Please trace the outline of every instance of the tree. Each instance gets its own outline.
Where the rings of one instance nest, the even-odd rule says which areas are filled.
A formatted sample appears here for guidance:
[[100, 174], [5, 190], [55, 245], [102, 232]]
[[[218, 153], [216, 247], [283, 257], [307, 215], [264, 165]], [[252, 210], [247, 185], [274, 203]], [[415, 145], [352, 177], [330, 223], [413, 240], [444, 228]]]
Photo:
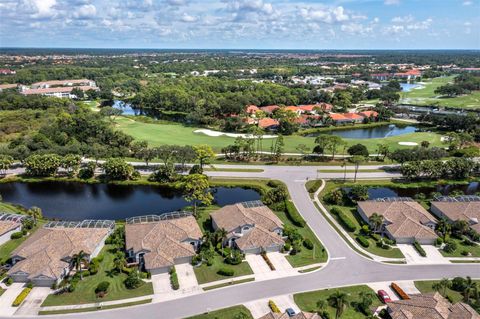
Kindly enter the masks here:
[[223, 255], [224, 243], [227, 239], [228, 232], [223, 228], [222, 228], [215, 230], [216, 236], [218, 237], [218, 241], [221, 243], [222, 253], [222, 257]]
[[446, 297], [446, 293], [447, 289], [452, 287], [452, 285], [451, 281], [447, 278], [443, 278], [438, 282], [434, 283], [432, 286], [433, 289], [441, 293], [442, 295], [442, 296]]
[[146, 164], [147, 168], [148, 166], [150, 161], [154, 159], [157, 155], [157, 149], [153, 149], [148, 147], [148, 142], [146, 141], [134, 141], [131, 145], [131, 151], [133, 154], [134, 158], [144, 160]]
[[12, 157], [8, 155], [0, 155], [0, 174], [2, 175], [6, 175], [6, 171], [10, 168], [13, 163], [13, 157]]
[[475, 289], [477, 285], [472, 279], [470, 276], [467, 276], [465, 282], [465, 286], [463, 292], [462, 292], [465, 302], [468, 304], [470, 300], [471, 294]]
[[384, 220], [384, 216], [376, 213], [373, 213], [369, 218], [369, 222], [373, 227], [373, 229], [374, 233], [378, 232], [381, 228], [383, 224]]
[[337, 291], [336, 292], [329, 296], [328, 298], [328, 302], [330, 306], [336, 309], [335, 319], [339, 319], [341, 317], [344, 311], [348, 306], [348, 301], [347, 296], [344, 292]]
[[83, 281], [82, 268], [82, 263], [86, 262], [87, 258], [87, 254], [82, 250], [81, 249], [78, 253], [73, 255], [72, 258], [72, 267], [74, 267], [75, 268], [77, 273], [79, 273], [81, 281], [82, 279]]
[[305, 154], [309, 152], [309, 148], [304, 144], [299, 144], [296, 148], [297, 151], [301, 154], [301, 158], [303, 159], [305, 155]]
[[329, 135], [327, 144], [327, 148], [332, 154], [332, 160], [334, 160], [336, 152], [339, 146], [346, 144], [340, 136], [333, 135]]
[[27, 214], [33, 218], [33, 221], [35, 225], [37, 224], [37, 220], [43, 217], [42, 211], [41, 208], [34, 206], [27, 210]]
[[199, 202], [205, 205], [209, 205], [213, 202], [213, 197], [210, 191], [210, 187], [208, 177], [204, 175], [198, 174], [193, 174], [185, 176], [183, 183], [183, 193], [186, 200], [193, 202], [194, 211], [194, 215], [196, 216], [197, 210], [197, 206], [198, 202]]
[[181, 164], [182, 171], [185, 171], [186, 163], [195, 161], [196, 155], [195, 151], [192, 146], [186, 145], [188, 146], [176, 146], [175, 151], [175, 157], [177, 161]]
[[364, 185], [353, 185], [350, 190], [350, 195], [353, 200], [357, 201], [361, 201], [368, 200], [369, 196], [368, 192], [368, 188]]
[[353, 163], [355, 165], [354, 182], [356, 182], [357, 175], [359, 168], [360, 164], [367, 159], [364, 156], [360, 155], [355, 155], [350, 158], [349, 157], [349, 161]]
[[60, 167], [66, 170], [68, 175], [72, 177], [76, 175], [78, 172], [80, 168], [81, 162], [82, 159], [80, 155], [69, 154], [67, 155], [61, 159], [61, 162]]
[[436, 226], [436, 230], [441, 234], [444, 241], [446, 241], [448, 238], [451, 232], [451, 225], [449, 221], [444, 217], [438, 221], [438, 222]]
[[280, 133], [277, 138], [275, 142], [275, 144], [272, 151], [274, 157], [274, 161], [279, 162], [283, 153], [284, 149], [284, 140], [282, 135]]
[[119, 116], [123, 113], [122, 110], [108, 106], [106, 106], [101, 108], [99, 113], [100, 113], [101, 116], [109, 117], [110, 122], [113, 123], [113, 122], [117, 116]]
[[211, 146], [207, 145], [200, 145], [196, 146], [193, 146], [196, 155], [196, 159], [199, 163], [201, 169], [203, 170], [203, 166], [206, 164], [210, 164], [211, 161], [215, 158], [215, 154], [212, 149]]
[[103, 165], [103, 169], [105, 174], [108, 179], [113, 180], [127, 180], [131, 178], [134, 171], [133, 166], [129, 164], [124, 160], [120, 158], [109, 158]]
[[382, 156], [382, 161], [385, 161], [385, 158], [390, 154], [390, 150], [388, 144], [379, 144], [378, 147], [378, 154]]
[[46, 154], [44, 155], [34, 154], [25, 159], [24, 165], [25, 163], [26, 174], [32, 176], [43, 176], [48, 177], [56, 174], [59, 167], [61, 163], [62, 159], [61, 157], [55, 154]]
[[79, 88], [75, 87], [74, 87], [71, 92], [71, 94], [76, 96], [76, 99], [82, 99], [86, 96], [85, 95], [84, 91]]
[[367, 157], [370, 155], [366, 146], [362, 144], [356, 144], [351, 146], [350, 146], [347, 151], [349, 155], [358, 155], [362, 156]]

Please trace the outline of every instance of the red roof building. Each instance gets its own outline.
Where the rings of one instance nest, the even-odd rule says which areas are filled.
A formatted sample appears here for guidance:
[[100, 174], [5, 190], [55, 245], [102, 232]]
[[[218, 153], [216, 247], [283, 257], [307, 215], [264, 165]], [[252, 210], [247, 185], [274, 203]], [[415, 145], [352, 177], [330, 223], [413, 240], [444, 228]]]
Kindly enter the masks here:
[[368, 111], [359, 112], [358, 114], [364, 117], [376, 117], [374, 118], [378, 117], [378, 112], [370, 110]]
[[254, 115], [257, 111], [261, 110], [255, 105], [247, 105], [245, 110], [247, 114]]
[[258, 121], [258, 126], [262, 128], [268, 129], [272, 129], [277, 127], [279, 124], [279, 122], [275, 119], [270, 118], [266, 117], [267, 118], [263, 118]]
[[355, 122], [362, 122], [364, 118], [365, 117], [357, 113], [343, 113], [343, 116], [349, 119], [350, 119]]
[[265, 106], [258, 108], [262, 111], [268, 114], [274, 113], [272, 112], [279, 108], [279, 106], [277, 105], [268, 105], [270, 106]]

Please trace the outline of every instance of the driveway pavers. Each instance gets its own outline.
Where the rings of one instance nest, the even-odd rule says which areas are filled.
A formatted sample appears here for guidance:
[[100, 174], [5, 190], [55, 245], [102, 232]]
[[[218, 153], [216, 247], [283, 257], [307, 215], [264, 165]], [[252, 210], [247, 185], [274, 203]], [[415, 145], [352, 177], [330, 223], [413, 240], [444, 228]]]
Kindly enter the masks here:
[[15, 315], [37, 315], [41, 305], [45, 299], [52, 291], [49, 287], [34, 287], [21, 305], [15, 313]]
[[425, 251], [427, 256], [425, 257], [420, 256], [419, 254], [413, 246], [409, 244], [397, 244], [397, 246], [405, 256], [406, 262], [408, 264], [416, 265], [439, 264], [450, 264], [449, 260], [441, 255], [441, 254], [435, 246], [431, 245], [422, 245], [422, 247]]
[[15, 299], [21, 292], [24, 288], [24, 283], [13, 283], [0, 297], [0, 313], [1, 315], [10, 316], [14, 314], [19, 308], [17, 307], [12, 307], [12, 304]]

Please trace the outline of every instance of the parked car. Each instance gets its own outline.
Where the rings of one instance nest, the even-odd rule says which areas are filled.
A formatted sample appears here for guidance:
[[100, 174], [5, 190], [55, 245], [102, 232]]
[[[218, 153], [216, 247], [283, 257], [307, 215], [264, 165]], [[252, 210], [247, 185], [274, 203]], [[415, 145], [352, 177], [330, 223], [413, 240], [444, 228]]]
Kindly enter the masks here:
[[287, 307], [286, 312], [289, 317], [293, 317], [296, 313], [295, 312], [292, 308], [288, 308]]
[[383, 290], [379, 290], [377, 293], [383, 303], [387, 303], [392, 301], [390, 297], [387, 292]]

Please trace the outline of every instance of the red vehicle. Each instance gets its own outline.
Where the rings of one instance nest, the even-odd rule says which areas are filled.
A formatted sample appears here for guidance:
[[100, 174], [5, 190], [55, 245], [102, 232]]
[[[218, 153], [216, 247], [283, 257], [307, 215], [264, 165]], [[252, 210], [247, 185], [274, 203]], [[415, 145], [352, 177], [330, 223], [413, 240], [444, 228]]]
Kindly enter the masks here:
[[383, 303], [387, 303], [392, 301], [390, 297], [387, 292], [383, 290], [379, 290], [377, 293]]

